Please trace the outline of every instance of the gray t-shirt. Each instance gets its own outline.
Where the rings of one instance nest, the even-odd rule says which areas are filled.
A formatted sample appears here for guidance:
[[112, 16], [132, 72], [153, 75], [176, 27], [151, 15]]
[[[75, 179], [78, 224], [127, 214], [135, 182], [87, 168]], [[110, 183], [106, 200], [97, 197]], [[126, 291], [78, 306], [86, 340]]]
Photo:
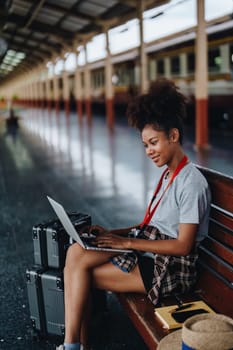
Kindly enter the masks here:
[[[179, 173], [165, 193], [150, 222], [150, 225], [156, 226], [160, 232], [165, 234], [173, 238], [178, 238], [179, 223], [186, 223], [199, 224], [196, 241], [201, 241], [208, 234], [208, 228], [210, 205], [211, 196], [207, 181], [197, 168], [190, 161]], [[168, 180], [164, 179], [160, 190], [156, 197], [154, 204], [160, 198], [161, 194], [166, 186]]]

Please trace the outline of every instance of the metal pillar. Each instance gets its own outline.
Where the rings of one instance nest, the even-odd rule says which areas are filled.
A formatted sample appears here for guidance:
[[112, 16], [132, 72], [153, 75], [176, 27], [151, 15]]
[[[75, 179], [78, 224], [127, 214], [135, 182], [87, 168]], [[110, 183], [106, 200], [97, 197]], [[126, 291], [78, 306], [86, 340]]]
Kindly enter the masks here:
[[208, 68], [207, 45], [207, 39], [205, 17], [205, 9], [204, 11], [205, 0], [197, 0], [197, 27], [196, 50], [196, 70], [195, 74], [196, 88], [195, 94], [196, 100], [196, 124], [195, 147], [198, 149], [206, 149], [209, 147], [208, 142]]
[[59, 84], [58, 77], [55, 73], [55, 62], [53, 65], [53, 92], [54, 106], [57, 114], [59, 113], [60, 109], [60, 103], [59, 88]]
[[45, 83], [46, 92], [47, 106], [48, 110], [52, 109], [51, 108], [51, 95], [50, 86], [50, 82], [49, 77], [47, 77]]
[[148, 87], [147, 67], [147, 55], [145, 52], [144, 34], [143, 21], [143, 17], [144, 5], [143, 0], [139, 0], [138, 14], [139, 22], [140, 42], [140, 84], [141, 92], [144, 93], [147, 91]]
[[90, 123], [91, 119], [91, 81], [90, 70], [87, 55], [87, 49], [85, 44], [84, 48], [85, 52], [85, 62], [84, 77], [84, 81], [85, 99], [85, 109], [87, 118]]
[[70, 98], [69, 83], [69, 79], [68, 74], [65, 68], [65, 60], [63, 57], [63, 70], [62, 75], [63, 85], [63, 89], [62, 94], [63, 92], [64, 110], [67, 117], [68, 117], [70, 113]]
[[76, 52], [76, 46], [74, 50], [74, 51], [76, 55], [76, 63], [75, 78], [74, 91], [76, 102], [76, 108], [78, 117], [80, 122], [81, 122], [83, 115], [83, 109], [82, 107], [83, 103], [82, 98], [83, 100], [82, 86], [81, 73], [78, 64], [78, 58], [79, 52]]
[[111, 56], [109, 44], [109, 34], [107, 30], [106, 33], [106, 50], [105, 71], [105, 99], [107, 124], [111, 129], [114, 125], [114, 94], [112, 80], [112, 69]]

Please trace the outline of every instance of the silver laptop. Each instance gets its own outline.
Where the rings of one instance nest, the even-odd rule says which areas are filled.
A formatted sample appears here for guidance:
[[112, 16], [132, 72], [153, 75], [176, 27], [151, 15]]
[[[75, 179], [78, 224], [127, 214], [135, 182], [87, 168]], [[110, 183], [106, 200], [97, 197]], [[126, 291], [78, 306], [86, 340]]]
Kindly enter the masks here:
[[60, 204], [48, 196], [47, 197], [50, 203], [61, 222], [64, 228], [71, 238], [74, 240], [81, 246], [85, 249], [89, 250], [93, 250], [115, 252], [132, 252], [132, 250], [125, 249], [121, 249], [106, 247], [99, 247], [95, 246], [92, 238], [92, 243], [89, 238], [83, 237], [83, 234], [80, 236], [76, 230], [69, 217], [61, 204]]

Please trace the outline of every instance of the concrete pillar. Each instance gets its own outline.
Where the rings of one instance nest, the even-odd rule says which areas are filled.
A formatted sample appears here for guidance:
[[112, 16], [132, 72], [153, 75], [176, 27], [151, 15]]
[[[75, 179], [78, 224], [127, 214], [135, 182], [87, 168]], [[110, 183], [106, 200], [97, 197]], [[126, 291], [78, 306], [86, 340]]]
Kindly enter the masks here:
[[42, 87], [43, 95], [42, 93], [43, 99], [42, 104], [42, 108], [46, 108], [46, 93], [45, 84], [44, 75], [43, 77], [42, 83]]
[[45, 107], [45, 101], [46, 97], [45, 92], [45, 88], [44, 79], [45, 67], [44, 63], [43, 63], [40, 69], [40, 86], [39, 91], [40, 89], [40, 107], [43, 108]]
[[75, 95], [77, 108], [77, 112], [79, 120], [81, 120], [83, 116], [83, 103], [82, 98], [83, 100], [82, 85], [82, 79], [80, 70], [78, 66], [76, 67], [75, 76]]
[[38, 86], [38, 107], [41, 108], [42, 108], [43, 104], [42, 106], [43, 100], [43, 93], [42, 84], [41, 77], [39, 77]]
[[87, 55], [87, 49], [85, 44], [84, 48], [85, 52], [85, 59], [84, 78], [84, 84], [85, 102], [85, 110], [88, 121], [91, 121], [91, 77], [89, 65]]
[[29, 83], [29, 79], [27, 74], [26, 89], [27, 103], [26, 101], [28, 107], [29, 105], [30, 107], [30, 94]]
[[33, 77], [32, 80], [31, 87], [32, 99], [32, 103], [33, 107], [36, 107], [37, 105], [37, 99], [36, 92], [37, 94], [36, 88], [36, 84], [35, 77]]
[[43, 108], [46, 108], [46, 84], [44, 76], [43, 77], [42, 85], [43, 95]]
[[25, 79], [25, 85], [24, 98], [24, 102], [27, 107], [29, 105], [28, 101], [29, 103], [29, 98], [28, 83], [28, 77], [26, 74]]
[[59, 84], [59, 80], [58, 76], [54, 76], [53, 79], [54, 96], [54, 107], [57, 114], [60, 112], [60, 97]]
[[29, 87], [29, 103], [30, 107], [33, 107], [33, 90], [31, 78], [30, 76]]
[[20, 104], [22, 105], [24, 104], [25, 96], [25, 82], [20, 84], [20, 83], [19, 81], [18, 89], [18, 93], [20, 97]]
[[63, 94], [64, 108], [66, 116], [69, 116], [70, 112], [70, 96], [69, 81], [69, 77], [67, 72], [65, 68], [65, 60], [63, 60], [63, 70], [62, 74], [63, 86]]
[[82, 84], [81, 73], [80, 69], [78, 65], [78, 54], [80, 53], [76, 53], [76, 65], [75, 76], [74, 91], [76, 102], [76, 107], [79, 120], [80, 121], [82, 120], [83, 114], [83, 97]]
[[57, 115], [59, 113], [60, 109], [60, 100], [59, 85], [59, 81], [58, 77], [55, 73], [55, 65], [54, 63], [53, 70], [53, 93], [54, 107], [56, 111]]
[[195, 79], [196, 83], [195, 86], [196, 108], [196, 124], [195, 147], [198, 149], [208, 149], [208, 66], [207, 43], [206, 27], [205, 18], [205, 8], [204, 10], [205, 0], [197, 0], [197, 27], [196, 50], [196, 66]]
[[139, 23], [140, 42], [139, 46], [140, 45], [139, 49], [140, 51], [140, 82], [141, 92], [144, 93], [147, 91], [148, 87], [148, 81], [147, 72], [148, 62], [147, 55], [145, 51], [144, 33], [143, 22], [143, 18], [144, 4], [143, 0], [140, 0], [139, 3], [138, 13]]
[[27, 77], [25, 77], [25, 81], [24, 94], [24, 103], [27, 107], [28, 103], [28, 86]]
[[225, 44], [220, 46], [221, 65], [221, 73], [230, 73], [231, 69], [230, 68], [230, 46], [229, 44]]
[[30, 102], [30, 107], [33, 107], [34, 106], [33, 97], [33, 87], [32, 78], [30, 75], [29, 86], [29, 94], [30, 98], [29, 96]]
[[40, 72], [38, 69], [38, 75], [37, 82], [36, 87], [37, 85], [37, 107], [40, 108], [41, 104], [41, 85], [40, 76]]
[[39, 75], [39, 71], [37, 71], [36, 74], [34, 87], [35, 99], [35, 107], [38, 107], [36, 108], [40, 107], [40, 86]]
[[114, 125], [114, 91], [112, 81], [113, 70], [111, 60], [111, 56], [109, 44], [109, 34], [107, 30], [106, 32], [106, 49], [105, 70], [105, 98], [106, 112], [107, 124], [111, 129]]
[[47, 102], [47, 107], [50, 111], [51, 107], [51, 96], [50, 85], [50, 81], [48, 77], [47, 76], [45, 83], [46, 98]]
[[32, 77], [31, 85], [31, 89], [32, 103], [33, 109], [36, 105], [36, 101], [35, 90], [35, 84], [34, 77]]

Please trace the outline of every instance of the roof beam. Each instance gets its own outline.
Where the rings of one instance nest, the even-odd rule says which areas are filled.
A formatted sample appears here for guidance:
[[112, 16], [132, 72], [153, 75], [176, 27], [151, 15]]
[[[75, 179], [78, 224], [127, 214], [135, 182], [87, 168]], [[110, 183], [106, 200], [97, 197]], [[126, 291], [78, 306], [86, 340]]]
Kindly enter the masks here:
[[[72, 36], [71, 32], [46, 24], [46, 25], [41, 23], [37, 21], [34, 21], [32, 25], [30, 26], [30, 30], [49, 35], [51, 34], [59, 40], [61, 39], [61, 37], [66, 39], [67, 40], [73, 39], [72, 38], [73, 34]], [[23, 28], [24, 26], [24, 21], [23, 17], [15, 14], [12, 14], [8, 16], [8, 21], [17, 27]]]
[[31, 24], [34, 19], [35, 18], [42, 7], [45, 1], [46, 0], [40, 0], [40, 2], [38, 3], [34, 3], [33, 1], [30, 12], [27, 19], [26, 18], [26, 22], [24, 26], [26, 28], [28, 28]]
[[77, 3], [74, 4], [74, 6], [72, 6], [70, 10], [66, 11], [68, 10], [66, 8], [59, 5], [57, 5], [46, 3], [45, 7], [51, 10], [54, 10], [58, 12], [64, 13], [64, 12], [69, 15], [70, 14], [75, 17], [89, 21], [93, 22], [94, 20], [95, 22], [95, 17], [82, 13], [79, 12], [74, 8]]
[[[27, 35], [22, 33], [17, 32], [15, 35], [15, 37], [18, 37], [23, 39], [25, 44], [27, 40], [29, 40], [34, 42], [38, 45], [42, 45], [48, 49], [48, 51], [53, 51], [51, 50], [56, 49], [61, 45], [57, 44], [50, 43], [48, 44], [45, 39], [37, 39], [37, 38], [33, 36], [33, 32], [30, 33], [30, 36]], [[13, 34], [14, 36], [14, 32], [9, 30], [7, 33], [7, 34], [11, 35]], [[22, 45], [21, 43], [19, 44], [18, 44], [16, 40], [11, 41], [17, 45]], [[40, 47], [40, 50], [44, 50], [44, 49]]]

